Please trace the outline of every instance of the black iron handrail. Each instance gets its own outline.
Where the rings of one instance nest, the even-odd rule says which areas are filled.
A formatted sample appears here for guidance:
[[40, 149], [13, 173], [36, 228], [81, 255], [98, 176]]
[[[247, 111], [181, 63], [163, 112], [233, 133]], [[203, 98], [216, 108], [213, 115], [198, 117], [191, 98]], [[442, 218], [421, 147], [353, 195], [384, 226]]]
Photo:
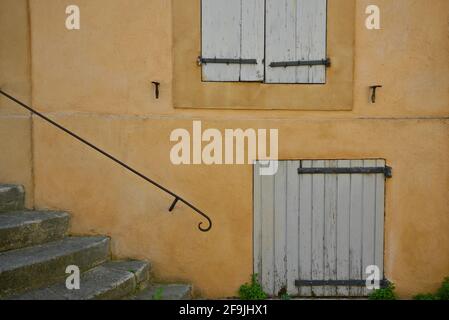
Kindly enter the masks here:
[[169, 208], [170, 213], [174, 209], [178, 201], [183, 203], [205, 218], [208, 222], [207, 227], [203, 228], [202, 226], [203, 222], [200, 222], [198, 225], [199, 230], [205, 232], [209, 231], [212, 227], [212, 222], [210, 218], [203, 212], [187, 201], [180, 196], [171, 191], [164, 187], [160, 184], [149, 178], [103, 150], [84, 139], [79, 136], [56, 122], [50, 119], [41, 113], [35, 110], [31, 107], [22, 102], [0, 89], [0, 93], [4, 96], [18, 104], [32, 113], [43, 119], [49, 123], [63, 131], [76, 139], [86, 145], [110, 159], [141, 178], [157, 187], [175, 198]]

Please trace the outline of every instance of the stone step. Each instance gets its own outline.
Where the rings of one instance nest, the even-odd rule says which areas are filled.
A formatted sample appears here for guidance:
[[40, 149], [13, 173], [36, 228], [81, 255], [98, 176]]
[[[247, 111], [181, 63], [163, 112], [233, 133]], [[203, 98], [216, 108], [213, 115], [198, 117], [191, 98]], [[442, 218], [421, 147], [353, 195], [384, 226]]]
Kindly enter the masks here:
[[192, 297], [192, 286], [187, 284], [151, 284], [148, 288], [143, 290], [129, 299], [133, 300], [190, 300]]
[[4, 184], [0, 184], [0, 212], [23, 210], [24, 208], [25, 192], [23, 187], [19, 185]]
[[80, 278], [80, 290], [70, 290], [66, 288], [65, 281], [52, 286], [27, 292], [21, 295], [9, 298], [12, 300], [87, 300], [100, 299], [115, 300], [123, 298], [134, 293], [148, 282], [150, 265], [146, 262], [140, 261], [111, 261], [96, 267], [82, 274]]
[[67, 231], [69, 223], [69, 214], [63, 212], [41, 211], [17, 211], [0, 214], [0, 252], [9, 250], [22, 248], [33, 245], [41, 244], [46, 242], [58, 240], [63, 238]]
[[67, 266], [71, 265], [75, 265], [79, 267], [81, 271], [86, 271], [110, 259], [110, 240], [106, 237], [68, 237], [60, 240], [31, 247], [7, 251], [0, 254], [0, 297], [17, 294], [26, 290], [41, 287], [45, 285], [50, 285], [60, 280], [64, 279], [68, 276], [65, 272]]

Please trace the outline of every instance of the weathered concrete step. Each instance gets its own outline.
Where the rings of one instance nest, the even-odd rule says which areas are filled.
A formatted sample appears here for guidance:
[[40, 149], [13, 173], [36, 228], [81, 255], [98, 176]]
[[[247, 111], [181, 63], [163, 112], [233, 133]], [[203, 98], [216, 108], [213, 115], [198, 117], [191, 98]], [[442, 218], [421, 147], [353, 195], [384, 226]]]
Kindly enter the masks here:
[[23, 187], [19, 185], [4, 184], [0, 184], [0, 212], [10, 211], [23, 210], [24, 206], [25, 192]]
[[49, 285], [65, 278], [68, 276], [65, 272], [67, 266], [72, 265], [78, 266], [82, 272], [107, 261], [110, 257], [109, 238], [105, 237], [68, 237], [61, 240], [47, 243], [31, 247], [7, 251], [0, 254], [0, 297], [16, 294], [27, 290]]
[[82, 274], [80, 278], [80, 290], [70, 290], [66, 288], [65, 281], [48, 287], [31, 291], [18, 296], [11, 297], [12, 300], [83, 300], [104, 299], [113, 300], [120, 299], [134, 293], [142, 285], [148, 281], [149, 275], [149, 263], [141, 261], [111, 261], [96, 267]]
[[129, 299], [133, 300], [188, 300], [192, 298], [192, 286], [187, 284], [154, 284], [138, 293], [134, 296]]
[[69, 215], [63, 212], [25, 211], [17, 211], [0, 214], [0, 252], [3, 251], [21, 248], [29, 246], [57, 240], [63, 238], [67, 231], [69, 223]]

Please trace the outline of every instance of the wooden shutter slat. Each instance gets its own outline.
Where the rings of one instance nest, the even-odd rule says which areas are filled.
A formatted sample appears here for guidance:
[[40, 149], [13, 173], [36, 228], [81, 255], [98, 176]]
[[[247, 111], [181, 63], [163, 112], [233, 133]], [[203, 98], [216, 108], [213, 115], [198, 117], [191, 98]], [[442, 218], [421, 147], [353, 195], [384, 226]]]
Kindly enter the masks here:
[[[311, 280], [324, 280], [324, 256], [323, 252], [325, 243], [324, 242], [325, 230], [324, 226], [325, 213], [324, 215], [325, 203], [325, 195], [324, 191], [325, 187], [325, 174], [317, 174], [312, 176], [312, 223], [311, 227], [312, 231], [312, 275]], [[313, 295], [324, 296], [325, 287], [321, 286], [317, 286], [312, 288]], [[324, 167], [324, 160], [316, 160], [312, 162], [312, 167]]]
[[[325, 200], [324, 209], [324, 249], [323, 247], [324, 255], [324, 279], [337, 280], [337, 249], [336, 245], [337, 235], [337, 196], [338, 192], [337, 179], [338, 179], [337, 174], [326, 174], [324, 178], [325, 178], [324, 196]], [[324, 288], [324, 296], [336, 297], [336, 287], [332, 286], [328, 286]], [[325, 163], [325, 167], [333, 168], [337, 166], [337, 161], [327, 160]]]
[[241, 59], [257, 59], [257, 65], [241, 65], [240, 76], [240, 81], [263, 81], [264, 77], [264, 66], [263, 62], [264, 58], [265, 30], [264, 32], [265, 16], [265, 5], [264, 0], [241, 0], [242, 15], [241, 36]]
[[[240, 28], [241, 15], [240, 8], [241, 0], [202, 0], [202, 57], [206, 58], [241, 59], [241, 52], [240, 41], [241, 43]], [[203, 81], [239, 81], [240, 75], [240, 64], [202, 64], [202, 71]]]
[[[296, 39], [297, 43], [296, 54], [297, 60], [303, 60], [310, 61], [326, 59], [326, 31], [327, 9], [327, 0], [298, 0], [297, 11], [297, 20]], [[296, 67], [296, 83], [325, 83], [326, 67], [322, 65], [323, 66], [301, 67]]]
[[282, 289], [286, 287], [287, 278], [286, 269], [286, 245], [287, 241], [286, 234], [286, 227], [287, 215], [286, 206], [287, 200], [286, 196], [287, 192], [287, 166], [285, 162], [279, 167], [275, 176], [274, 187], [274, 248], [275, 266], [274, 275], [274, 294], [277, 295]]
[[262, 254], [261, 283], [266, 293], [270, 295], [274, 295], [274, 280], [275, 282], [274, 266], [275, 262], [274, 257], [274, 203], [275, 199], [274, 186], [275, 183], [274, 176], [261, 176], [261, 193], [262, 191], [261, 206], [262, 232]]
[[[299, 230], [298, 234], [299, 250], [299, 279], [312, 279], [312, 223], [312, 175], [300, 175], [299, 180]], [[298, 288], [300, 296], [312, 296], [311, 286], [302, 286]], [[300, 161], [302, 168], [312, 168], [312, 161], [308, 160]]]
[[[350, 232], [349, 228], [350, 224], [350, 216], [351, 178], [350, 174], [339, 174], [337, 180], [338, 185], [337, 210], [337, 266], [337, 279], [350, 279], [349, 266], [350, 253], [349, 244], [350, 238], [349, 236]], [[343, 286], [339, 286], [337, 289], [337, 296], [349, 296], [349, 287]], [[339, 160], [336, 167], [345, 168], [350, 167], [350, 160]]]
[[266, 61], [265, 65], [266, 79], [267, 83], [296, 83], [296, 68], [272, 68], [268, 65], [272, 62], [281, 61], [292, 61], [296, 60], [296, 0], [266, 0]]
[[[298, 278], [299, 272], [299, 243], [298, 230], [300, 221], [299, 220], [299, 193], [300, 175], [296, 174], [297, 170], [300, 166], [300, 161], [287, 161], [287, 180], [286, 184], [287, 192], [286, 200], [287, 220], [286, 230], [287, 236], [286, 251], [287, 271], [287, 294], [295, 296], [299, 294], [299, 290], [295, 283]], [[279, 166], [283, 166], [283, 162], [278, 162]]]
[[[362, 260], [362, 238], [363, 234], [362, 223], [362, 208], [363, 174], [352, 174], [350, 184], [350, 202], [351, 200], [350, 209], [350, 247], [349, 251], [350, 255], [350, 279], [362, 279], [362, 274], [361, 266]], [[350, 296], [361, 296], [361, 288], [357, 287], [350, 287]], [[363, 167], [363, 160], [351, 160], [351, 167]]]

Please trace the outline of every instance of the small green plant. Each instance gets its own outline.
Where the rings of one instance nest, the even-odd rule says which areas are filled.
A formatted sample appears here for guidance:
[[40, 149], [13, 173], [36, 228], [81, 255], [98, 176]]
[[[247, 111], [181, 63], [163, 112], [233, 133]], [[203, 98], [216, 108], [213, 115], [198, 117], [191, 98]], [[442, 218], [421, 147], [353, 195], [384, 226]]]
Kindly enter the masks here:
[[291, 296], [288, 294], [286, 293], [280, 296], [281, 301], [282, 300], [291, 300]]
[[163, 294], [163, 289], [164, 288], [160, 287], [158, 288], [157, 288], [155, 293], [153, 295], [153, 300], [162, 300]]
[[246, 283], [239, 287], [239, 298], [243, 300], [263, 300], [267, 298], [266, 294], [263, 290], [261, 285], [260, 284], [257, 280], [257, 274], [253, 274], [251, 279], [251, 283]]
[[291, 296], [287, 293], [287, 289], [285, 286], [281, 288], [278, 293], [278, 297], [282, 300], [290, 300], [291, 298]]
[[441, 286], [438, 290], [436, 294], [437, 298], [440, 300], [449, 300], [449, 277], [446, 277], [443, 281]]
[[443, 281], [440, 288], [439, 288], [435, 294], [430, 293], [424, 294], [418, 294], [412, 298], [415, 300], [449, 300], [449, 277], [446, 277]]
[[414, 296], [413, 299], [416, 300], [438, 300], [437, 296], [433, 295], [435, 294], [428, 293], [426, 294], [419, 294]]
[[369, 300], [395, 300], [397, 299], [396, 295], [394, 291], [395, 287], [393, 283], [390, 283], [387, 287], [375, 290], [368, 296]]

